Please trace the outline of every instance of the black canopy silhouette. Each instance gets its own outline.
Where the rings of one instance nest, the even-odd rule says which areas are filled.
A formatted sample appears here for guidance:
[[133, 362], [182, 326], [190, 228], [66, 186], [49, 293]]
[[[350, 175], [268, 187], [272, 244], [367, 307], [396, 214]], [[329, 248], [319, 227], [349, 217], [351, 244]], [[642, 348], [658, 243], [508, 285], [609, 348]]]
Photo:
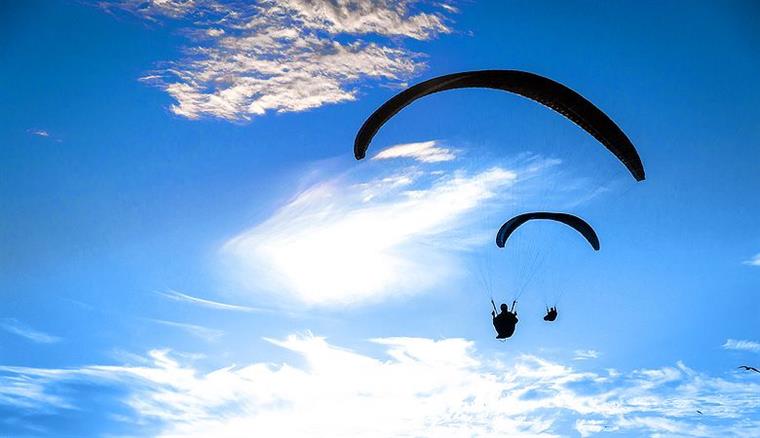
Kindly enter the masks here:
[[547, 212], [532, 212], [518, 215], [514, 217], [502, 225], [497, 234], [496, 241], [497, 246], [504, 248], [507, 240], [515, 230], [528, 221], [540, 219], [551, 220], [560, 222], [573, 228], [581, 234], [597, 252], [600, 248], [598, 236], [590, 225], [582, 219], [576, 216], [567, 213]]
[[550, 79], [532, 73], [515, 70], [480, 70], [455, 73], [434, 78], [420, 83], [408, 88], [396, 95], [381, 106], [366, 120], [356, 135], [354, 147], [354, 153], [357, 160], [363, 159], [373, 137], [382, 126], [397, 113], [418, 99], [434, 93], [453, 89], [472, 88], [484, 88], [497, 89], [514, 93], [535, 101], [558, 112], [582, 128], [600, 142], [622, 162], [637, 181], [645, 180], [645, 172], [637, 150], [622, 130], [602, 111], [578, 93], [563, 85]]

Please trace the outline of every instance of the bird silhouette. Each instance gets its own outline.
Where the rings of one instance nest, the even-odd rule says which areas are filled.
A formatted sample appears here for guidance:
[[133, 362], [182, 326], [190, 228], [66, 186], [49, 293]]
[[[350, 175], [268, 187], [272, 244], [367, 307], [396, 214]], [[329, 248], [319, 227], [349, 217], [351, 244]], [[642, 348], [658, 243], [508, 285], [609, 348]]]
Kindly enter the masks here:
[[696, 411], [696, 412], [701, 415], [703, 415], [703, 413], [699, 410]]
[[743, 369], [747, 371], [753, 371], [757, 373], [760, 373], [760, 370], [754, 367], [743, 365], [736, 368], [741, 369]]

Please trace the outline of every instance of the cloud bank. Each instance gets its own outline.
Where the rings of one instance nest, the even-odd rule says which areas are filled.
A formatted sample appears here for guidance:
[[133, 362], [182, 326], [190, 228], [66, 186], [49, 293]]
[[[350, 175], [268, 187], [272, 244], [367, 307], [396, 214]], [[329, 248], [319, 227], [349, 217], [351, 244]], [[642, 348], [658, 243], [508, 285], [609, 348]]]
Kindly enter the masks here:
[[74, 369], [48, 369], [0, 366], [0, 404], [26, 410], [49, 410], [63, 415], [77, 406], [77, 400], [66, 399], [65, 387], [83, 383], [120, 387], [126, 391], [117, 403], [129, 406], [135, 417], [123, 420], [135, 425], [151, 422], [161, 425], [155, 435], [167, 437], [249, 436], [372, 437], [404, 436], [487, 437], [557, 437], [579, 433], [585, 437], [604, 431], [643, 436], [695, 437], [722, 436], [752, 437], [760, 435], [760, 383], [736, 373], [721, 377], [709, 376], [681, 364], [653, 369], [641, 369], [623, 373], [611, 369], [603, 372], [584, 371], [539, 357], [522, 355], [509, 363], [476, 353], [473, 342], [462, 339], [386, 338], [371, 340], [385, 352], [369, 355], [336, 346], [321, 338], [307, 333], [269, 342], [298, 355], [302, 365], [261, 363], [202, 371], [168, 351], [154, 350], [139, 365], [91, 366]]
[[152, 72], [141, 79], [165, 90], [176, 102], [170, 109], [177, 115], [193, 119], [210, 116], [229, 120], [247, 120], [271, 111], [278, 112], [302, 111], [328, 104], [354, 100], [358, 92], [356, 87], [363, 79], [401, 83], [425, 66], [418, 56], [397, 44], [400, 39], [426, 40], [451, 31], [445, 16], [453, 11], [445, 5], [412, 0], [265, 0], [253, 3], [215, 0], [124, 0], [116, 3], [102, 3], [102, 7], [110, 11], [126, 11], [150, 21], [170, 20], [182, 26], [192, 45], [186, 49], [186, 56]]

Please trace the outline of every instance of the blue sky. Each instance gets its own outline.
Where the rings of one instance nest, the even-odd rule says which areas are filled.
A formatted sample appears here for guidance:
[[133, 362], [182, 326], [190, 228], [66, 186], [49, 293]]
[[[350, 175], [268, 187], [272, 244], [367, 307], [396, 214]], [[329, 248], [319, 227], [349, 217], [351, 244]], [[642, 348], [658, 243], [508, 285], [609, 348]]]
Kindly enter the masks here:
[[[760, 376], [735, 370], [739, 364], [760, 365], [760, 246], [759, 112], [758, 7], [752, 3], [528, 2], [306, 1], [260, 2], [256, 7], [211, 0], [124, 2], [26, 2], [2, 5], [0, 164], [0, 436], [21, 436], [358, 436], [757, 436], [760, 432]], [[353, 137], [367, 115], [406, 84], [454, 71], [498, 68], [528, 70], [569, 85], [607, 112], [633, 140], [647, 169], [647, 180], [638, 184], [592, 137], [548, 109], [507, 93], [479, 90], [449, 92], [423, 99], [401, 112], [378, 133], [364, 162], [353, 161]], [[550, 223], [528, 224], [503, 251], [491, 243], [498, 226], [515, 213], [539, 209], [570, 211], [587, 219], [598, 232], [603, 249], [595, 254], [572, 232]], [[520, 321], [515, 336], [503, 344], [493, 339], [489, 299], [509, 301], [519, 294]], [[540, 320], [545, 304], [559, 303], [560, 317], [552, 326]], [[533, 257], [543, 261], [531, 275]]]

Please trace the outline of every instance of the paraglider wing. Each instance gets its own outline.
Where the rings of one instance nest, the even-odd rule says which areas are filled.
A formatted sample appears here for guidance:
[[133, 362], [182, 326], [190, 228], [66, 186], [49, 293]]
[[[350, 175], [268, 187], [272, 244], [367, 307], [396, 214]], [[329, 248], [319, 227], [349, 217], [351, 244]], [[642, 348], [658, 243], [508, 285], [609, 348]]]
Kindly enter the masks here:
[[497, 234], [496, 241], [497, 246], [503, 248], [507, 240], [514, 231], [526, 222], [537, 219], [551, 220], [563, 223], [573, 228], [581, 234], [597, 252], [601, 248], [598, 237], [592, 227], [582, 219], [576, 216], [567, 213], [545, 212], [533, 212], [519, 215], [511, 219], [502, 225]]
[[645, 180], [645, 174], [643, 165], [635, 148], [623, 131], [602, 111], [582, 96], [569, 88], [550, 79], [531, 73], [514, 70], [484, 70], [455, 73], [434, 78], [415, 85], [401, 92], [379, 107], [365, 122], [356, 135], [354, 147], [355, 156], [357, 160], [363, 159], [372, 139], [382, 125], [404, 108], [416, 100], [428, 95], [447, 90], [467, 88], [485, 88], [498, 89], [514, 93], [533, 100], [558, 112], [575, 123], [599, 141], [625, 165], [637, 181]]

